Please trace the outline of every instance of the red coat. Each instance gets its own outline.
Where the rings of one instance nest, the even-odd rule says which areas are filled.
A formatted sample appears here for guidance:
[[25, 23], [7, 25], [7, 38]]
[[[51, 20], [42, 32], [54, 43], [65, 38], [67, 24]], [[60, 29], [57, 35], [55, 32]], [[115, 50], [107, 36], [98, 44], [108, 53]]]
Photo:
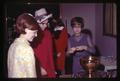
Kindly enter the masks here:
[[65, 51], [67, 47], [68, 36], [67, 32], [67, 28], [65, 27], [61, 32], [61, 33], [58, 39], [54, 39], [57, 52], [59, 53], [60, 52], [61, 53], [60, 57], [57, 57], [56, 64], [56, 68], [59, 70], [63, 71], [65, 67]]
[[47, 70], [48, 78], [54, 78], [55, 76], [55, 71], [53, 59], [53, 54], [52, 41], [52, 37], [51, 33], [47, 30], [44, 31], [44, 36], [41, 43], [35, 48], [34, 47], [35, 54], [38, 59], [40, 63], [40, 67], [41, 67], [45, 68], [46, 72]]

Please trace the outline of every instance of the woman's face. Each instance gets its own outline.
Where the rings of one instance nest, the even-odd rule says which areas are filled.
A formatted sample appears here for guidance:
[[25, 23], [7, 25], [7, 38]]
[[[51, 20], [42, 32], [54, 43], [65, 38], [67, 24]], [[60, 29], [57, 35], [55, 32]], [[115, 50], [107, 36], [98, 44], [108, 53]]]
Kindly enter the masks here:
[[37, 37], [37, 31], [39, 30], [30, 30], [26, 28], [25, 31], [26, 32], [25, 37], [27, 40], [31, 42], [31, 40], [32, 42], [34, 38]]
[[41, 23], [39, 23], [39, 25], [43, 31], [45, 30], [48, 25], [48, 20], [46, 20]]
[[75, 35], [77, 35], [81, 33], [81, 24], [80, 23], [76, 23], [73, 27], [73, 31]]

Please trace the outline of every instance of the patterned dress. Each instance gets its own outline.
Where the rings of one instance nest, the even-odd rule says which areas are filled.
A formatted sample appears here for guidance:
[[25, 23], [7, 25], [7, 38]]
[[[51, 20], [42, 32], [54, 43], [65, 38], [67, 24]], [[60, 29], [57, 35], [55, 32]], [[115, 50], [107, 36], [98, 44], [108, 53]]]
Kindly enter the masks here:
[[88, 50], [86, 51], [79, 51], [74, 53], [73, 56], [73, 65], [72, 70], [73, 68], [72, 72], [75, 74], [81, 71], [83, 71], [83, 69], [81, 65], [80, 64], [80, 58], [85, 57], [83, 56], [88, 56], [95, 53], [95, 49], [92, 43], [92, 41], [91, 41], [89, 36], [85, 34], [82, 33], [81, 35], [77, 37], [74, 35], [69, 38], [68, 43], [68, 49], [74, 47], [84, 45], [88, 46]]
[[30, 45], [28, 41], [24, 38], [21, 36], [20, 37], [15, 39], [15, 40], [11, 45], [8, 51], [8, 60], [7, 58], [8, 66], [8, 78], [36, 78], [36, 72], [35, 63], [35, 59], [33, 50]]

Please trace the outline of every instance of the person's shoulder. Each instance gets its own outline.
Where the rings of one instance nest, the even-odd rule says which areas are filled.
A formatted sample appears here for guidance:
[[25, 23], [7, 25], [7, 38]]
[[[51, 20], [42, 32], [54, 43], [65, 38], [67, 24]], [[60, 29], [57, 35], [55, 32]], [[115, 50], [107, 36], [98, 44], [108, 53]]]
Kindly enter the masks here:
[[66, 25], [63, 29], [63, 30], [67, 30], [67, 29]]
[[82, 36], [85, 37], [89, 37], [89, 35], [84, 33], [82, 33]]
[[29, 46], [22, 44], [17, 44], [16, 47], [16, 53], [20, 54], [18, 55], [24, 55], [22, 54], [26, 55], [34, 52], [33, 51], [33, 50], [31, 46]]
[[51, 34], [51, 33], [47, 28], [44, 32], [49, 35]]
[[44, 40], [45, 39], [49, 41], [52, 40], [52, 35], [50, 31], [49, 30], [45, 30], [44, 36]]
[[74, 37], [76, 36], [72, 35], [67, 39], [71, 40], [75, 38]]
[[23, 41], [18, 38], [14, 41], [14, 43], [15, 47], [20, 50], [21, 49], [22, 50], [23, 49], [27, 49], [25, 50], [31, 49], [30, 45], [28, 45], [30, 44]]

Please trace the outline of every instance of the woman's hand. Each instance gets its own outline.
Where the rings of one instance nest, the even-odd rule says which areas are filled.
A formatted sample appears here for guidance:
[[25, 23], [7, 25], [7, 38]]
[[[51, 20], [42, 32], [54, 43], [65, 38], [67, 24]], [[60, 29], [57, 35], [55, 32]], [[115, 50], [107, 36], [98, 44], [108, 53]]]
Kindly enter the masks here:
[[76, 47], [72, 47], [71, 49], [70, 47], [70, 52], [73, 53], [76, 51]]
[[47, 71], [42, 67], [41, 68], [41, 75], [43, 76], [47, 75]]
[[72, 54], [76, 51], [78, 51], [87, 50], [88, 48], [88, 46], [83, 45], [79, 46], [73, 47], [68, 50], [67, 55]]
[[69, 49], [68, 52], [69, 53], [74, 53], [76, 51], [76, 47], [73, 47]]
[[60, 51], [57, 55], [57, 57], [60, 57], [61, 55]]
[[87, 50], [89, 48], [87, 46], [83, 45], [81, 46], [77, 46], [76, 49], [78, 51]]

